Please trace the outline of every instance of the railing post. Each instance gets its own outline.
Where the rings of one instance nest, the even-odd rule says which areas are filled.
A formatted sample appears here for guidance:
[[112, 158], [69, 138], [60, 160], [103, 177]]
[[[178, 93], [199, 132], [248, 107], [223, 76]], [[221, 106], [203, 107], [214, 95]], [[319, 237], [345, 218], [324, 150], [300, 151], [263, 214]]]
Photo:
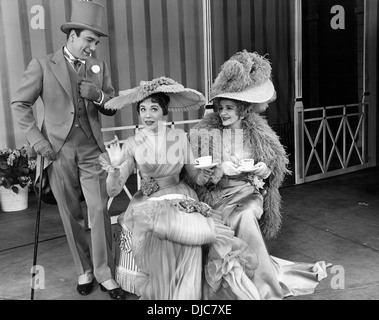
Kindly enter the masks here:
[[368, 115], [369, 111], [368, 109], [369, 103], [369, 97], [370, 93], [368, 92], [363, 92], [361, 111], [363, 119], [362, 120], [362, 130], [359, 136], [358, 146], [363, 148], [362, 149], [362, 156], [364, 163], [369, 162], [369, 165], [371, 165], [370, 162], [371, 157], [370, 157], [368, 145], [368, 136], [369, 132], [367, 126], [368, 128], [368, 123], [369, 119]]
[[212, 52], [211, 29], [211, 9], [210, 0], [202, 0], [203, 8], [203, 31], [204, 63], [204, 79], [205, 87], [204, 94], [207, 103], [209, 102], [210, 90], [212, 82]]
[[304, 107], [301, 99], [296, 99], [295, 103], [294, 112], [294, 127], [295, 149], [295, 183], [298, 184], [304, 183], [305, 174], [304, 170], [305, 166], [304, 161]]
[[301, 0], [296, 0], [295, 5], [295, 92], [296, 96], [294, 110], [294, 127], [295, 149], [295, 183], [299, 184], [304, 182], [304, 165], [304, 108], [302, 100], [302, 13]]
[[343, 138], [343, 168], [346, 168], [347, 164], [347, 148], [346, 143], [347, 139], [346, 137], [347, 131], [346, 126], [347, 128], [347, 121], [346, 108], [343, 108], [343, 126], [342, 130]]
[[366, 143], [367, 161], [369, 167], [377, 165], [377, 133], [378, 127], [376, 119], [377, 119], [377, 107], [378, 95], [376, 90], [377, 84], [377, 52], [378, 48], [377, 41], [378, 34], [377, 29], [373, 27], [377, 25], [377, 10], [373, 10], [377, 5], [375, 1], [364, 0], [364, 49], [363, 47], [364, 66], [363, 70], [364, 74], [364, 86], [363, 92], [371, 92], [370, 102], [374, 103], [370, 107], [368, 100], [368, 94], [364, 95], [366, 106], [367, 125], [366, 130], [367, 135]]
[[326, 155], [327, 151], [326, 146], [326, 140], [327, 120], [328, 122], [327, 117], [326, 108], [323, 108], [323, 117], [322, 124], [323, 138], [322, 153], [323, 151], [322, 166], [322, 171], [323, 173], [327, 171], [326, 162]]

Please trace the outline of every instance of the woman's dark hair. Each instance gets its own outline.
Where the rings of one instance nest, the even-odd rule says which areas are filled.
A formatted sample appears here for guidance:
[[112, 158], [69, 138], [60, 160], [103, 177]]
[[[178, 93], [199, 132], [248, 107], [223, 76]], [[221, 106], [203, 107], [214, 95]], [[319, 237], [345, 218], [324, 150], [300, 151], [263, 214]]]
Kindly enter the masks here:
[[137, 105], [137, 111], [139, 115], [140, 113], [140, 106], [141, 102], [149, 98], [151, 98], [152, 102], [157, 103], [162, 108], [163, 114], [165, 117], [168, 113], [168, 105], [170, 101], [170, 97], [164, 93], [160, 92], [156, 93], [155, 93], [147, 97], [143, 100], [138, 102]]

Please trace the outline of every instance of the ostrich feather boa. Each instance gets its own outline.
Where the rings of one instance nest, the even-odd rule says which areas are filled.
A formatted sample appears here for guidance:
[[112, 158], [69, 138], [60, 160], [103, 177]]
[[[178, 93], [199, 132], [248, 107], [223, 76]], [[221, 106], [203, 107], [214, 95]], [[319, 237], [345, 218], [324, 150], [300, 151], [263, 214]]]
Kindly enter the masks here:
[[[281, 196], [279, 192], [279, 188], [282, 184], [286, 174], [290, 173], [287, 167], [289, 162], [286, 152], [277, 135], [268, 124], [265, 118], [256, 113], [250, 113], [249, 116], [242, 121], [244, 144], [252, 152], [254, 160], [264, 162], [273, 171], [268, 180], [268, 186], [267, 193], [264, 197], [264, 212], [260, 221], [261, 231], [266, 239], [271, 239], [276, 237], [280, 231], [282, 219], [281, 211], [282, 203]], [[193, 133], [197, 131], [196, 129], [205, 129], [209, 130], [214, 129], [224, 130], [220, 117], [216, 114], [208, 114], [203, 120], [192, 128], [190, 134], [191, 146], [195, 154], [206, 155], [200, 150], [204, 148], [216, 159], [221, 159], [221, 150], [217, 150], [220, 144], [211, 143], [209, 139], [209, 145], [198, 145], [197, 138]], [[212, 206], [220, 199], [223, 180], [213, 186], [197, 186], [186, 173], [183, 178], [190, 186], [194, 188], [198, 195], [200, 200]]]

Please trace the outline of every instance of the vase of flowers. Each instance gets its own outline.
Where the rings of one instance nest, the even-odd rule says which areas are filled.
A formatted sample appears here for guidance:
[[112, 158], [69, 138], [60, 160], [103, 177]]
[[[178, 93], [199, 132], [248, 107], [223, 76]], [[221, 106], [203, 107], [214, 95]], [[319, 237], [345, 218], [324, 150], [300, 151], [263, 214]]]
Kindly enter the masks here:
[[29, 188], [32, 184], [35, 177], [36, 161], [28, 157], [26, 146], [24, 146], [20, 149], [4, 149], [0, 150], [0, 199], [2, 210], [6, 212], [23, 210], [27, 208], [28, 202], [28, 196]]

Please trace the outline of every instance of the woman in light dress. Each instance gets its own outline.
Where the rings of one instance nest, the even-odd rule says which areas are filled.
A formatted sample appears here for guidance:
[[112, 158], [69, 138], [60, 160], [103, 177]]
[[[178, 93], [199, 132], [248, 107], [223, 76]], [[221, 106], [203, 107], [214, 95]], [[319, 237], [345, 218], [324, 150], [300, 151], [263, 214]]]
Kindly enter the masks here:
[[[258, 290], [260, 299], [282, 299], [286, 297], [313, 293], [320, 280], [327, 276], [325, 262], [309, 263], [297, 263], [276, 258], [269, 254], [264, 239], [272, 239], [278, 234], [281, 224], [281, 197], [278, 190], [288, 172], [288, 157], [276, 134], [268, 124], [265, 118], [260, 115], [276, 97], [275, 90], [271, 79], [271, 67], [268, 60], [256, 53], [251, 53], [244, 50], [236, 54], [226, 61], [212, 86], [211, 96], [217, 111], [208, 115], [198, 124], [191, 129], [190, 141], [195, 155], [211, 155], [218, 166], [213, 168], [201, 170], [203, 178], [201, 187], [188, 174], [185, 180], [196, 190], [200, 200], [205, 202], [222, 214], [222, 221], [235, 232], [235, 236], [246, 242], [257, 255], [258, 265], [249, 278]], [[217, 289], [209, 287], [205, 290], [204, 297], [211, 299], [231, 299], [238, 298], [230, 291], [219, 285]], [[246, 168], [241, 165], [242, 159], [254, 159], [255, 165], [251, 168]], [[220, 270], [206, 275], [209, 279], [214, 277]], [[204, 185], [203, 179], [208, 180]]]

